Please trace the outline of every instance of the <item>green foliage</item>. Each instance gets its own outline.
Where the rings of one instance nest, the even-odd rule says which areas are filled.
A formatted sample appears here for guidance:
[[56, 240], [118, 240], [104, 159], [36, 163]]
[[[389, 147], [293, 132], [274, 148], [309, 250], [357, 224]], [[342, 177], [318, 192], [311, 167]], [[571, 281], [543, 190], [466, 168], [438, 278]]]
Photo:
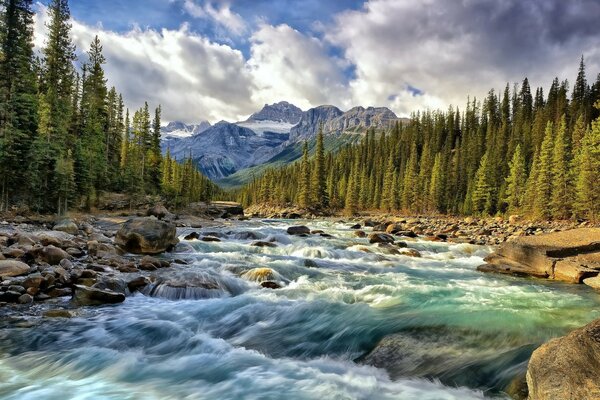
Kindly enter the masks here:
[[511, 161], [510, 160], [509, 167], [510, 171], [508, 176], [506, 179], [507, 189], [505, 195], [505, 200], [508, 205], [508, 212], [518, 212], [522, 206], [525, 193], [526, 181], [527, 180], [525, 159], [521, 150], [521, 146], [517, 145]]
[[[600, 218], [600, 190], [598, 190], [600, 179], [600, 119], [596, 119], [592, 125], [592, 129], [587, 132], [582, 140], [581, 147], [575, 162], [577, 174], [576, 187], [576, 211], [578, 215], [589, 218], [597, 222]], [[596, 106], [600, 110], [600, 100]]]
[[[25, 203], [39, 211], [56, 211], [62, 215], [71, 207], [83, 204], [92, 207], [101, 191], [124, 191], [134, 196], [165, 192], [166, 196], [179, 206], [192, 201], [209, 200], [219, 192], [218, 188], [196, 170], [191, 160], [182, 160], [183, 165], [169, 158], [163, 167], [160, 143], [160, 106], [156, 111], [152, 127], [148, 104], [134, 114], [131, 128], [128, 110], [125, 118], [124, 100], [114, 87], [109, 90], [104, 72], [105, 59], [99, 37], [93, 39], [80, 75], [75, 72], [75, 49], [71, 37], [71, 19], [67, 0], [52, 0], [49, 5], [48, 36], [39, 62], [33, 58], [33, 14], [30, 0], [0, 0], [0, 212], [12, 204]], [[162, 179], [165, 168], [168, 176]]]

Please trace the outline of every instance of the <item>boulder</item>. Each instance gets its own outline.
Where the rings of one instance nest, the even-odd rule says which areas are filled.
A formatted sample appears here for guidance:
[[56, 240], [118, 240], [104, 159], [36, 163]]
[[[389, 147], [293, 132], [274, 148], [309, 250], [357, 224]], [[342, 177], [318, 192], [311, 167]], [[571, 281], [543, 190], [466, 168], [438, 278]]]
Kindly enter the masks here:
[[481, 271], [545, 278], [575, 283], [581, 283], [583, 279], [597, 275], [600, 270], [600, 228], [581, 228], [572, 230], [529, 236], [523, 236], [502, 244], [497, 251], [485, 258], [487, 264], [478, 268]]
[[277, 244], [275, 243], [264, 241], [256, 241], [251, 244], [251, 246], [258, 247], [277, 247]]
[[564, 337], [552, 340], [543, 345], [534, 351], [529, 362], [527, 373], [527, 382], [530, 400], [554, 399], [567, 400], [593, 400], [600, 398], [600, 320], [596, 320], [584, 327], [576, 330]]
[[59, 231], [68, 233], [72, 235], [73, 235], [77, 234], [79, 229], [77, 225], [72, 221], [68, 219], [60, 221], [52, 228], [56, 231]]
[[164, 219], [167, 215], [171, 214], [170, 213], [164, 205], [155, 205], [155, 206], [147, 210], [146, 215], [149, 216], [153, 216], [159, 219]]
[[367, 233], [361, 230], [357, 230], [355, 231], [354, 232], [354, 236], [359, 238], [363, 238], [367, 237]]
[[391, 236], [387, 234], [379, 233], [372, 233], [368, 235], [369, 242], [373, 244], [374, 243], [393, 243], [395, 239]]
[[34, 300], [32, 296], [28, 294], [22, 294], [18, 299], [18, 303], [21, 304], [32, 304]]
[[221, 239], [218, 238], [213, 236], [205, 236], [200, 239], [200, 240], [204, 242], [221, 242]]
[[422, 257], [421, 253], [415, 249], [411, 249], [405, 248], [407, 249], [403, 249], [400, 254], [411, 257], [419, 258]]
[[114, 241], [117, 246], [128, 252], [136, 254], [158, 254], [172, 249], [179, 242], [177, 238], [175, 225], [164, 221], [160, 221], [152, 216], [145, 218], [137, 218], [131, 219], [124, 223], [117, 233]]
[[309, 228], [305, 226], [292, 226], [287, 229], [287, 233], [290, 235], [307, 235], [311, 232]]
[[146, 286], [151, 283], [149, 279], [147, 277], [141, 276], [132, 280], [127, 283], [127, 286], [130, 292], [134, 292]]
[[118, 293], [110, 290], [106, 290], [79, 285], [74, 285], [73, 301], [80, 306], [85, 306], [109, 304], [114, 304], [123, 302], [126, 296], [122, 293]]
[[51, 245], [45, 247], [40, 251], [39, 256], [41, 260], [51, 265], [59, 265], [63, 259], [70, 259], [71, 255], [65, 251], [57, 247]]
[[14, 260], [0, 260], [0, 277], [12, 277], [22, 275], [28, 273], [30, 269], [29, 265], [26, 264], [20, 261]]
[[389, 234], [394, 234], [403, 229], [403, 226], [400, 224], [391, 224], [386, 227], [385, 232]]
[[111, 292], [126, 294], [128, 289], [128, 284], [123, 280], [119, 278], [104, 276], [102, 276], [91, 288], [113, 291]]
[[196, 240], [200, 238], [200, 236], [198, 232], [191, 232], [191, 233], [185, 236], [184, 239], [185, 240], [189, 241], [194, 240]]
[[49, 318], [71, 318], [75, 316], [75, 312], [69, 310], [61, 309], [54, 309], [56, 310], [52, 310], [46, 311], [43, 315], [44, 317]]

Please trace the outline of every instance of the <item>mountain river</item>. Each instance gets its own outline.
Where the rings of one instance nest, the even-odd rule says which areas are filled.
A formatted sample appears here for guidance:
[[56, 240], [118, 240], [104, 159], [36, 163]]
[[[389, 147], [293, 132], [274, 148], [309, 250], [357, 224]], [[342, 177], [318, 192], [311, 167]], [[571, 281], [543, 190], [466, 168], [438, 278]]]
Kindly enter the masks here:
[[[572, 285], [478, 273], [476, 268], [493, 248], [421, 240], [407, 241], [408, 247], [419, 251], [423, 257], [411, 257], [355, 237], [349, 225], [330, 221], [299, 221], [333, 237], [287, 235], [286, 228], [298, 221], [251, 220], [198, 231], [221, 237], [221, 242], [186, 241], [182, 239], [191, 230], [180, 230], [183, 251], [175, 256], [190, 263], [159, 270], [154, 284], [118, 305], [80, 308], [72, 319], [39, 317], [45, 310], [58, 307], [54, 304], [37, 305], [25, 315], [0, 314], [0, 399], [369, 399], [461, 399], [508, 398], [502, 391], [517, 376], [525, 372], [529, 356], [537, 346], [599, 317], [600, 296], [583, 285]], [[262, 288], [259, 281], [266, 276], [282, 288]], [[255, 240], [272, 241], [277, 247], [251, 247]]]

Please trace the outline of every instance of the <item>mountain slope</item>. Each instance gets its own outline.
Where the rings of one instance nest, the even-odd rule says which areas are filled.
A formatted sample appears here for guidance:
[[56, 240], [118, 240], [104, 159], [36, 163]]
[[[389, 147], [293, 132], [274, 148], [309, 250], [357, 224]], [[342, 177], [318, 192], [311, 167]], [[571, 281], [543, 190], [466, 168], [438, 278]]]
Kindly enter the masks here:
[[237, 125], [222, 121], [209, 128], [201, 133], [174, 141], [168, 144], [172, 155], [176, 160], [181, 160], [191, 156], [202, 172], [212, 179], [218, 179], [229, 175], [241, 168], [251, 166], [256, 156], [280, 144], [284, 141], [270, 136], [265, 137], [257, 135], [254, 131]]

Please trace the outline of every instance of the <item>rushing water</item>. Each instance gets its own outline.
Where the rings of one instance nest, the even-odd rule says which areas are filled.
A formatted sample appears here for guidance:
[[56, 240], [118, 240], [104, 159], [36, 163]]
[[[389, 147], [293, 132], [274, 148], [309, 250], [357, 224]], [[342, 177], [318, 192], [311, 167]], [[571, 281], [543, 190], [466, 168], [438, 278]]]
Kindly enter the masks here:
[[[3, 318], [0, 322], [0, 399], [458, 399], [505, 398], [501, 391], [516, 376], [525, 371], [528, 358], [536, 345], [598, 317], [599, 296], [584, 286], [558, 284], [478, 273], [475, 268], [492, 249], [462, 244], [435, 243], [418, 240], [407, 244], [422, 253], [422, 259], [399, 255], [354, 237], [347, 224], [324, 222], [306, 222], [311, 228], [324, 230], [335, 238], [287, 236], [285, 229], [292, 221], [254, 221], [205, 230], [222, 237], [222, 242], [188, 241], [194, 251], [176, 255], [193, 263], [159, 271], [156, 283], [117, 306], [81, 308], [74, 319], [49, 319], [36, 316]], [[257, 282], [264, 274], [285, 287], [276, 290], [263, 288]], [[277, 248], [249, 246], [256, 238], [277, 243]], [[368, 355], [382, 339], [387, 345]], [[184, 288], [185, 283], [200, 283], [202, 287]], [[41, 305], [39, 312], [58, 305]], [[247, 271], [266, 266], [269, 270]]]

